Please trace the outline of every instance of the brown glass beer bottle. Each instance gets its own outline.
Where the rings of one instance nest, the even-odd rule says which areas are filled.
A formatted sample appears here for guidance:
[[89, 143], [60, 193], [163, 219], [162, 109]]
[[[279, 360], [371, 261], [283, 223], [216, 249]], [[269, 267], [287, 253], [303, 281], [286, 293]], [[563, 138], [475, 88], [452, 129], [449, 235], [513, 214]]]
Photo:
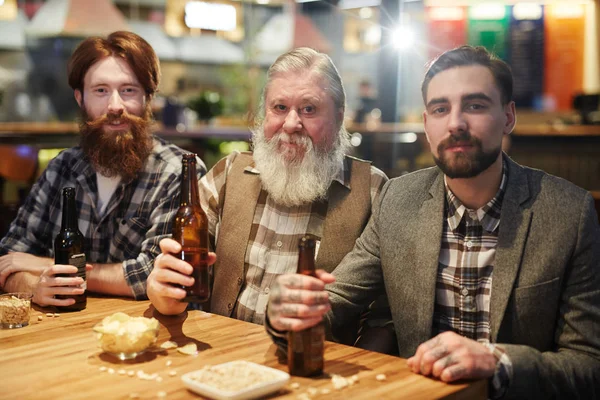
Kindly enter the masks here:
[[[76, 276], [83, 278], [84, 282], [82, 286], [86, 290], [86, 257], [84, 251], [84, 235], [78, 230], [77, 214], [75, 200], [75, 189], [72, 187], [65, 187], [62, 191], [62, 199], [63, 203], [62, 214], [62, 222], [61, 229], [54, 242], [55, 258], [55, 264], [68, 265], [76, 266], [79, 271], [75, 274], [58, 274], [57, 276], [67, 277]], [[79, 311], [85, 309], [87, 304], [87, 292], [82, 294], [73, 296], [65, 295], [54, 295], [58, 299], [75, 298], [75, 303], [69, 306], [57, 306], [58, 309], [64, 312], [71, 311]]]
[[[310, 328], [296, 332], [290, 331], [288, 335], [288, 367], [291, 375], [304, 377], [320, 375], [323, 373], [324, 357], [324, 347], [325, 333], [323, 321]], [[314, 237], [307, 235], [299, 239], [299, 244], [298, 273], [303, 275], [316, 276], [314, 262], [316, 241]]]
[[206, 302], [210, 297], [210, 281], [209, 266], [207, 262], [209, 241], [208, 234], [208, 219], [200, 204], [199, 197], [195, 154], [184, 154], [182, 161], [182, 174], [180, 206], [175, 216], [172, 231], [173, 239], [182, 246], [182, 251], [174, 256], [189, 263], [193, 268], [192, 276], [194, 280], [193, 286], [183, 287], [186, 291], [186, 297], [181, 300], [187, 302]]

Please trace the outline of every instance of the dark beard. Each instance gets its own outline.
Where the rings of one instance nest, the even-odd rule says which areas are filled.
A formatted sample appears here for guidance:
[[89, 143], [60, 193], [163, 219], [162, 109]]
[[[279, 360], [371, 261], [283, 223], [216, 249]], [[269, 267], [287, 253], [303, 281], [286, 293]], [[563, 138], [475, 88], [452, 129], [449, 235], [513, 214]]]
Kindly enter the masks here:
[[[438, 152], [439, 158], [434, 156], [434, 160], [436, 164], [446, 176], [452, 179], [463, 178], [470, 178], [475, 177], [490, 167], [497, 159], [501, 151], [501, 146], [486, 152], [483, 151], [482, 144], [479, 139], [471, 136], [467, 131], [457, 136], [451, 136], [438, 145]], [[458, 143], [463, 143], [472, 145], [476, 148], [476, 152], [472, 156], [465, 153], [455, 153], [453, 156], [455, 161], [451, 162], [446, 156], [444, 150]]]
[[[143, 167], [146, 160], [152, 151], [153, 143], [149, 127], [152, 121], [152, 116], [149, 104], [145, 108], [141, 117], [124, 112], [120, 115], [106, 114], [94, 119], [90, 118], [82, 104], [82, 119], [79, 125], [81, 134], [80, 146], [94, 168], [99, 173], [107, 177], [121, 176], [124, 182], [131, 182]], [[118, 118], [123, 122], [129, 124], [129, 130], [125, 132], [111, 131], [105, 131], [103, 126]]]

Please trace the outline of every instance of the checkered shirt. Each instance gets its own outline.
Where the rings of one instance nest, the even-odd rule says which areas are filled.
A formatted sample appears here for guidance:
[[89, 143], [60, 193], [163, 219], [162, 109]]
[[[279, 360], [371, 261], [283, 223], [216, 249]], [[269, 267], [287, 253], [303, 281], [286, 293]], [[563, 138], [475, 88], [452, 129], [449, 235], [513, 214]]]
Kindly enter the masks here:
[[501, 185], [494, 198], [477, 210], [468, 210], [446, 185], [446, 210], [438, 268], [435, 306], [433, 322], [433, 335], [446, 331], [452, 331], [483, 344], [493, 353], [497, 360], [497, 368], [491, 383], [492, 397], [497, 398], [504, 393], [512, 375], [512, 365], [508, 356], [500, 346], [490, 343], [490, 317], [489, 319], [492, 280], [500, 220], [500, 212], [508, 178], [506, 165], [504, 165]]
[[[297, 269], [298, 253], [297, 244], [299, 238], [306, 234], [311, 234], [321, 239], [328, 204], [327, 200], [299, 206], [287, 207], [276, 204], [264, 189], [261, 189], [255, 210], [244, 263], [248, 266], [245, 282], [232, 314], [235, 318], [263, 325], [270, 288], [278, 275], [289, 273], [295, 273]], [[218, 237], [218, 228], [221, 218], [221, 211], [219, 205], [219, 195], [222, 191], [233, 162], [239, 153], [235, 152], [220, 161], [201, 179], [199, 188], [202, 205], [207, 212], [211, 239]], [[379, 169], [371, 166], [371, 184], [370, 188], [371, 202], [375, 203], [387, 178]], [[346, 158], [334, 180], [348, 188], [350, 181], [350, 160]], [[245, 167], [248, 173], [259, 174], [257, 168]]]
[[[76, 188], [76, 203], [79, 229], [84, 235], [87, 260], [92, 263], [122, 263], [124, 276], [136, 299], [146, 299], [146, 280], [153, 267], [154, 258], [160, 253], [159, 241], [171, 233], [172, 220], [179, 204], [181, 161], [184, 150], [155, 137], [153, 150], [136, 179], [129, 183], [121, 182], [109, 201], [104, 214], [100, 215], [98, 208], [98, 192], [96, 174], [79, 146], [65, 150], [52, 160], [35, 185], [11, 225], [8, 233], [0, 242], [0, 256], [10, 251], [23, 252], [45, 257], [54, 257], [53, 242], [61, 227], [62, 215], [62, 188], [69, 186]], [[204, 165], [198, 158], [198, 180], [207, 171]]]

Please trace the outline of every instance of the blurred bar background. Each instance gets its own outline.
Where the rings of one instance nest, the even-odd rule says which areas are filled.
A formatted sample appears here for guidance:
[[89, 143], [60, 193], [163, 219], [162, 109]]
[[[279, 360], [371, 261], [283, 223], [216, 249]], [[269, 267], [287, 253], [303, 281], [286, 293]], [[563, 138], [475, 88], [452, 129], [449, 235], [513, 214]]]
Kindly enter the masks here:
[[515, 78], [515, 99], [518, 109], [518, 123], [513, 135], [505, 142], [505, 149], [517, 162], [561, 176], [591, 191], [600, 205], [600, 0], [295, 0], [0, 0], [0, 237], [4, 233], [37, 176], [61, 149], [78, 144], [78, 108], [66, 78], [66, 63], [73, 49], [86, 36], [107, 34], [116, 30], [132, 30], [149, 41], [159, 55], [163, 75], [159, 95], [153, 103], [158, 135], [198, 153], [209, 166], [231, 151], [249, 149], [247, 122], [256, 109], [268, 66], [282, 53], [298, 46], [308, 46], [330, 54], [340, 72], [347, 92], [347, 123], [356, 155], [371, 160], [391, 177], [433, 165], [422, 127], [420, 84], [426, 63], [441, 52], [463, 44], [483, 45], [511, 64]]

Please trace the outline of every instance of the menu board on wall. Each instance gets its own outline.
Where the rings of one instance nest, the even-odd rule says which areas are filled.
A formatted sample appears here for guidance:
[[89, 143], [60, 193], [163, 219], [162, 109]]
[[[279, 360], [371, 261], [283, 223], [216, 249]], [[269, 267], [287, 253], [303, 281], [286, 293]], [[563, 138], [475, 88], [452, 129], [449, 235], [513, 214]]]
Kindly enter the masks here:
[[544, 27], [543, 6], [532, 3], [525, 8], [513, 7], [510, 22], [510, 62], [514, 80], [513, 96], [517, 106], [541, 110], [544, 85]]
[[510, 7], [502, 5], [483, 4], [469, 7], [468, 32], [468, 44], [475, 46], [483, 46], [494, 53], [501, 58], [508, 61], [508, 37], [509, 27]]
[[544, 106], [547, 111], [572, 109], [572, 99], [574, 94], [581, 92], [583, 85], [583, 70], [585, 30], [585, 5], [579, 4], [556, 4], [545, 6], [545, 49]]
[[462, 7], [427, 7], [426, 11], [428, 18], [429, 58], [433, 59], [445, 51], [466, 44], [466, 8]]

